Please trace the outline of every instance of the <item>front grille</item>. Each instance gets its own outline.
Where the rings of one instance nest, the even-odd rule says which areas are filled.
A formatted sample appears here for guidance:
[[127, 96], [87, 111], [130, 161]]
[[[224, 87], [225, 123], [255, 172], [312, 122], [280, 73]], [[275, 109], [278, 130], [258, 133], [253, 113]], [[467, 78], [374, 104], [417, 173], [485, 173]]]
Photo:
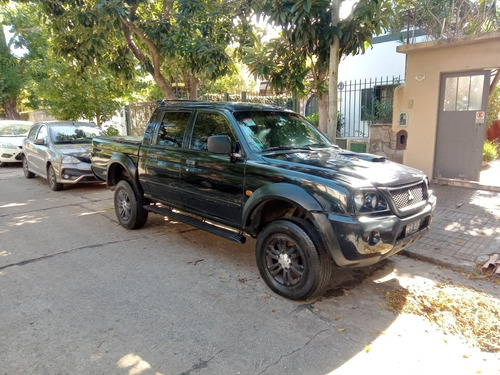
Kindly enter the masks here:
[[426, 185], [424, 181], [417, 184], [394, 189], [388, 189], [395, 204], [398, 209], [403, 209], [411, 207], [417, 205], [422, 202], [426, 200], [427, 194], [426, 189]]

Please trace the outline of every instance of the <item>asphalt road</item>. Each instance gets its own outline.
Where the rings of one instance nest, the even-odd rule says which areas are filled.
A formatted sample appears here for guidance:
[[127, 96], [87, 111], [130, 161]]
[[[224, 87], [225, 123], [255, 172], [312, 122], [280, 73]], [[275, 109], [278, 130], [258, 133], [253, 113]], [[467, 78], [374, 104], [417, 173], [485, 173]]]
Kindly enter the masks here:
[[[254, 239], [240, 245], [176, 222], [152, 214], [143, 230], [129, 231], [119, 226], [114, 213], [111, 191], [102, 185], [71, 187], [59, 192], [51, 191], [46, 181], [40, 178], [25, 180], [21, 167], [9, 166], [0, 170], [0, 374], [158, 374], [169, 375], [192, 374], [360, 374], [424, 374], [452, 373], [459, 374], [500, 374], [499, 355], [482, 352], [455, 336], [447, 336], [421, 317], [410, 315], [395, 315], [386, 308], [385, 292], [413, 283], [429, 285], [447, 280], [471, 282], [461, 275], [401, 256], [394, 257], [382, 266], [366, 270], [339, 271], [332, 280], [330, 290], [318, 300], [297, 302], [287, 300], [272, 293], [260, 278], [254, 260]], [[498, 288], [491, 284], [474, 284], [499, 298]]]

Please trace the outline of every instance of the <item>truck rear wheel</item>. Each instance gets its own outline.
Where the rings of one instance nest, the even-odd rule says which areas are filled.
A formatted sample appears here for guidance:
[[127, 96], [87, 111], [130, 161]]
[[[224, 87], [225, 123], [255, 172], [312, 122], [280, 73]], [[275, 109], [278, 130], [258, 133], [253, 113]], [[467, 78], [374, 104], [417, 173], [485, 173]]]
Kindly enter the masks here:
[[131, 185], [128, 181], [120, 180], [117, 185], [114, 194], [114, 202], [115, 212], [120, 225], [128, 229], [139, 229], [147, 222], [148, 212], [143, 207], [142, 198], [137, 198]]
[[301, 300], [317, 296], [323, 293], [330, 279], [333, 264], [321, 248], [316, 230], [310, 223], [304, 220], [294, 218], [274, 221], [267, 225], [259, 235], [256, 246], [256, 258], [259, 271], [266, 284], [276, 293], [293, 300]]

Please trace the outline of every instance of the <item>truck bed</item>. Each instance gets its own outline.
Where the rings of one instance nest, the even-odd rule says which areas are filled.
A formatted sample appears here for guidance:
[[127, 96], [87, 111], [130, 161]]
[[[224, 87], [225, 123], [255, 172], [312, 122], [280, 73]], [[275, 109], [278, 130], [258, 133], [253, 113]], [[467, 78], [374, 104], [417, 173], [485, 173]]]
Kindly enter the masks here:
[[102, 180], [106, 180], [107, 172], [107, 168], [109, 161], [113, 156], [115, 154], [127, 155], [136, 164], [138, 160], [139, 152], [143, 137], [141, 136], [104, 136], [100, 137], [97, 137], [92, 140], [92, 170], [95, 176]]

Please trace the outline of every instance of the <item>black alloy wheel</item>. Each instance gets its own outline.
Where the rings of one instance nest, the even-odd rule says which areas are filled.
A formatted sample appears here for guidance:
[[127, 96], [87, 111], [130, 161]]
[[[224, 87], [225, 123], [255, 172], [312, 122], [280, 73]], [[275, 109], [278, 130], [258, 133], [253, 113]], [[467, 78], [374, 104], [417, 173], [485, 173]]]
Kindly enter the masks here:
[[114, 194], [114, 201], [115, 213], [121, 226], [128, 229], [139, 229], [146, 223], [148, 216], [148, 212], [143, 207], [143, 201], [140, 197], [138, 200], [131, 185], [128, 181], [120, 180], [117, 185]]
[[256, 246], [256, 255], [259, 272], [266, 283], [275, 293], [294, 300], [300, 300], [315, 297], [323, 293], [330, 279], [333, 266], [332, 262], [321, 249], [320, 242], [315, 228], [308, 222], [301, 219], [291, 218], [274, 221], [267, 225], [259, 235]]

